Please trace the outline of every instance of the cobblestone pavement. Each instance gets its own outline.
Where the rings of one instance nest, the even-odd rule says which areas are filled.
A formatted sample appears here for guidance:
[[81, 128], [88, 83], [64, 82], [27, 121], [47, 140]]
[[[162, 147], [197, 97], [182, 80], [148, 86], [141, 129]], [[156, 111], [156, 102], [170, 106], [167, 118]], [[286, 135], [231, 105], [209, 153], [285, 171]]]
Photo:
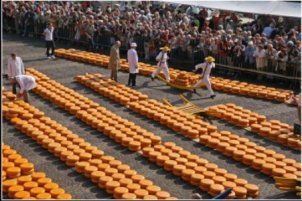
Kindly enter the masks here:
[[[273, 179], [227, 157], [213, 150], [185, 138], [171, 130], [133, 112], [126, 108], [103, 97], [89, 89], [73, 81], [74, 76], [86, 73], [100, 73], [109, 77], [109, 70], [100, 67], [62, 59], [48, 60], [45, 55], [45, 46], [42, 40], [27, 39], [12, 35], [4, 35], [3, 46], [3, 73], [6, 74], [6, 61], [12, 51], [22, 57], [26, 67], [33, 67], [55, 80], [89, 98], [117, 114], [162, 137], [162, 141], [172, 141], [195, 154], [207, 159], [251, 182], [260, 185], [260, 198], [276, 199], [287, 198], [296, 198], [293, 194], [280, 191], [274, 187]], [[201, 194], [203, 198], [210, 198], [208, 194], [165, 171], [138, 154], [130, 151], [78, 120], [73, 116], [49, 102], [30, 92], [30, 100], [33, 105], [43, 111], [50, 117], [59, 122], [91, 143], [109, 154], [126, 163], [159, 186], [168, 191], [174, 196], [182, 199], [189, 198], [194, 191]], [[77, 199], [107, 199], [112, 197], [104, 191], [98, 188], [83, 176], [77, 173], [51, 154], [46, 151], [32, 140], [17, 130], [8, 122], [4, 120], [3, 133], [3, 140], [35, 164], [37, 170], [46, 172], [51, 178]], [[153, 82], [148, 78], [143, 76], [138, 76], [136, 89], [146, 94], [150, 97], [159, 100], [166, 98], [174, 104], [180, 104], [178, 95], [183, 94], [191, 101], [203, 107], [231, 102], [265, 115], [270, 119], [277, 119], [290, 124], [297, 121], [297, 113], [295, 107], [267, 101], [218, 92], [214, 100], [206, 98], [208, 92], [204, 89], [199, 90], [197, 94], [174, 89], [157, 80]], [[217, 119], [205, 117], [205, 120], [217, 126], [221, 130], [227, 130], [248, 138], [259, 144], [273, 149], [299, 161], [301, 156], [300, 152], [291, 150], [244, 130]], [[118, 78], [120, 83], [127, 83], [128, 74], [119, 71]], [[10, 88], [7, 79], [3, 79], [3, 85]], [[67, 47], [64, 43], [58, 43], [57, 47]]]

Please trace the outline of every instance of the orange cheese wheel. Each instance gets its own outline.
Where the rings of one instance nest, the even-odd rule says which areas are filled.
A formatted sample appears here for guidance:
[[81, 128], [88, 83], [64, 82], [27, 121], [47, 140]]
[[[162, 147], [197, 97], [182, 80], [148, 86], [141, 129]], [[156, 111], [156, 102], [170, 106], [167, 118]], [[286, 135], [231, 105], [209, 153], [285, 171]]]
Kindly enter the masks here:
[[33, 188], [34, 188], [39, 186], [38, 182], [30, 181], [32, 182], [26, 182], [23, 184], [24, 190], [29, 191]]
[[36, 198], [39, 199], [43, 199], [41, 200], [47, 199], [51, 199], [51, 194], [47, 193], [41, 193], [37, 195]]
[[127, 188], [123, 187], [117, 187], [114, 189], [114, 193], [113, 193], [115, 198], [117, 199], [121, 199], [123, 194], [128, 193], [129, 192]]
[[21, 174], [21, 169], [18, 167], [9, 167], [11, 168], [7, 168], [6, 172], [6, 176], [9, 178], [15, 178], [20, 176]]
[[132, 200], [136, 199], [136, 195], [133, 193], [126, 193], [122, 195], [122, 199]]
[[12, 186], [14, 186], [18, 184], [17, 181], [18, 180], [6, 180], [5, 182], [4, 180], [2, 184], [3, 188], [3, 192], [6, 192], [4, 193], [8, 192], [8, 189]]
[[30, 198], [30, 194], [31, 195], [28, 191], [20, 191], [16, 193], [15, 192], [14, 198], [17, 199], [26, 199]]
[[155, 196], [159, 199], [168, 199], [166, 198], [170, 197], [170, 193], [163, 191], [158, 191]]
[[121, 187], [125, 187], [129, 184], [133, 183], [133, 181], [131, 179], [127, 178], [123, 178], [119, 180], [119, 181]]
[[56, 189], [60, 187], [59, 186], [57, 183], [50, 182], [52, 183], [48, 183], [44, 185], [44, 187], [47, 193], [48, 192], [49, 193], [52, 189]]
[[140, 185], [135, 183], [130, 183], [132, 184], [128, 184], [126, 188], [128, 188], [129, 192], [134, 193], [134, 191], [140, 189]]
[[20, 192], [18, 191], [23, 191], [24, 189], [24, 187], [20, 185], [15, 185], [8, 188], [8, 195], [10, 198], [14, 198], [15, 193]]
[[161, 191], [161, 188], [157, 186], [153, 185], [149, 186], [145, 189], [149, 192], [150, 195], [156, 195], [157, 192]]
[[45, 177], [46, 178], [41, 178], [37, 180], [37, 182], [40, 187], [44, 187], [47, 183], [51, 183], [53, 181], [49, 178]]
[[42, 178], [45, 178], [46, 176], [46, 174], [42, 172], [34, 172], [31, 176], [33, 181], [37, 181]]
[[56, 198], [60, 195], [65, 193], [65, 190], [61, 188], [54, 188], [56, 189], [52, 189], [50, 192], [51, 196], [55, 198]]
[[134, 193], [137, 197], [139, 199], [143, 199], [144, 196], [148, 195], [148, 191], [147, 191], [143, 189], [138, 189], [134, 191]]
[[41, 193], [45, 193], [45, 189], [41, 187], [34, 187], [36, 188], [32, 188], [30, 191], [31, 196], [35, 197], [39, 194]]

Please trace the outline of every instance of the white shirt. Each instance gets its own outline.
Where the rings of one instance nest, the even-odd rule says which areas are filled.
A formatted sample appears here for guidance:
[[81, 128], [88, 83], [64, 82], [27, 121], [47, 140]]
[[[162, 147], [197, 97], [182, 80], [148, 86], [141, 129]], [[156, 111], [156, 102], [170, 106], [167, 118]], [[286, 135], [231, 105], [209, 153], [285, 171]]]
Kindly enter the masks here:
[[24, 65], [22, 59], [20, 57], [16, 57], [16, 59], [14, 60], [10, 57], [8, 60], [8, 65], [7, 63], [8, 71], [8, 77], [11, 78], [12, 78], [18, 75], [23, 75], [25, 74]]
[[28, 91], [36, 87], [36, 82], [34, 77], [33, 76], [24, 75], [20, 75], [16, 76], [16, 78], [17, 83], [20, 85], [20, 93], [23, 93], [24, 91]]
[[157, 62], [158, 60], [158, 67], [168, 67], [167, 62], [167, 61], [169, 58], [167, 54], [168, 53], [163, 53], [162, 51], [157, 55], [156, 60]]
[[50, 31], [47, 27], [44, 31], [45, 35], [45, 40], [48, 41], [53, 41], [53, 35], [54, 27], [52, 27]]
[[254, 54], [255, 56], [259, 58], [263, 58], [266, 57], [266, 53], [265, 49], [261, 49], [261, 50], [258, 48], [257, 48], [255, 53]]
[[210, 64], [206, 62], [199, 64], [195, 66], [195, 70], [196, 69], [202, 68], [203, 70], [201, 76], [203, 80], [208, 79], [209, 79], [209, 76], [211, 72], [212, 67], [213, 68], [215, 68], [215, 63], [213, 62]]
[[138, 71], [138, 58], [137, 51], [134, 49], [132, 48], [128, 50], [127, 54], [127, 58], [129, 66], [129, 72], [132, 73], [138, 73], [139, 69]]

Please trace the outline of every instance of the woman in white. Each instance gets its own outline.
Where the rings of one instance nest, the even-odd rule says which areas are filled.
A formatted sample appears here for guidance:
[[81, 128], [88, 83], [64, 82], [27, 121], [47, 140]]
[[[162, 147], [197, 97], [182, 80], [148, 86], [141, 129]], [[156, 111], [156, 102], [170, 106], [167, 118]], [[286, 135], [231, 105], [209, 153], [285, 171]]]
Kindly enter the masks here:
[[25, 102], [29, 102], [28, 91], [36, 87], [36, 82], [34, 77], [33, 76], [25, 75], [18, 75], [14, 77], [13, 82], [18, 84], [20, 86], [20, 90], [17, 95], [17, 98], [23, 97]]
[[264, 69], [267, 65], [267, 59], [266, 50], [262, 47], [264, 46], [260, 45], [256, 48], [255, 54], [254, 52], [254, 57], [256, 57], [256, 66], [257, 70], [264, 70]]
[[136, 86], [136, 75], [139, 71], [138, 64], [138, 57], [136, 49], [137, 45], [136, 43], [131, 43], [131, 49], [128, 50], [127, 54], [127, 58], [129, 66], [129, 74], [128, 85], [129, 87], [131, 83], [133, 85], [131, 86]]
[[209, 91], [210, 93], [210, 97], [213, 98], [216, 96], [213, 91], [211, 85], [209, 78], [212, 68], [216, 67], [214, 61], [216, 60], [212, 57], [210, 56], [205, 58], [206, 62], [199, 64], [195, 66], [195, 72], [200, 68], [202, 68], [201, 78], [193, 87], [193, 92], [196, 93], [196, 89], [194, 89], [198, 87], [203, 83], [204, 83]]
[[153, 72], [151, 76], [152, 81], [154, 80], [155, 76], [157, 76], [163, 69], [163, 72], [165, 76], [166, 81], [170, 82], [170, 77], [168, 67], [167, 61], [169, 58], [167, 54], [170, 49], [166, 46], [160, 49], [163, 50], [157, 55], [156, 60], [157, 62], [158, 60], [158, 68], [154, 71]]

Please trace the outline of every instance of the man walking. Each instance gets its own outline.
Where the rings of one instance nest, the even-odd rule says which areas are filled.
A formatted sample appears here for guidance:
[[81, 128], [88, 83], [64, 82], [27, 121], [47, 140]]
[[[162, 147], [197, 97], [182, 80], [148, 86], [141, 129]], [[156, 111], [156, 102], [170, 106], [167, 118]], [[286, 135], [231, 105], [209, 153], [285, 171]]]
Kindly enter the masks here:
[[206, 62], [196, 65], [195, 68], [196, 70], [193, 72], [197, 72], [195, 71], [200, 68], [202, 68], [202, 71], [201, 78], [193, 87], [193, 92], [196, 93], [196, 89], [194, 89], [198, 87], [203, 83], [204, 83], [209, 91], [210, 93], [210, 97], [213, 98], [216, 96], [213, 91], [211, 85], [209, 78], [212, 68], [216, 67], [214, 61], [216, 60], [212, 57], [210, 56], [205, 58]]
[[154, 71], [153, 72], [151, 76], [152, 81], [154, 81], [155, 76], [157, 76], [163, 69], [163, 72], [165, 76], [166, 81], [170, 82], [170, 79], [168, 67], [167, 61], [169, 58], [167, 54], [170, 49], [166, 46], [160, 49], [163, 50], [157, 55], [156, 59], [158, 62], [158, 68]]
[[25, 73], [24, 65], [22, 59], [20, 57], [16, 56], [16, 53], [11, 53], [11, 56], [8, 60], [8, 65], [7, 63], [8, 71], [8, 77], [12, 86], [12, 91], [15, 95], [17, 91], [16, 90], [17, 84], [12, 81], [13, 80], [15, 76], [20, 75], [24, 75]]
[[[52, 24], [53, 23], [48, 23], [48, 25], [46, 29], [44, 30], [43, 34], [45, 37], [46, 45], [47, 51], [46, 49], [46, 54], [48, 59], [55, 59], [54, 53], [55, 47], [54, 41], [53, 40], [53, 36], [54, 28]], [[51, 48], [51, 53], [49, 53], [49, 51]]]
[[117, 72], [120, 67], [120, 56], [119, 49], [121, 45], [121, 43], [120, 41], [116, 41], [114, 45], [111, 47], [110, 54], [109, 67], [111, 70], [111, 79], [117, 81]]
[[136, 75], [139, 71], [138, 66], [138, 57], [136, 49], [137, 45], [136, 43], [131, 43], [131, 49], [128, 50], [127, 54], [127, 58], [129, 66], [129, 74], [128, 85], [129, 87], [131, 83], [133, 85], [131, 86], [136, 86]]
[[17, 75], [12, 79], [12, 83], [19, 85], [20, 89], [20, 90], [17, 95], [17, 98], [23, 97], [23, 98], [25, 102], [29, 102], [29, 98], [28, 91], [36, 87], [36, 82], [34, 77], [27, 75]]

